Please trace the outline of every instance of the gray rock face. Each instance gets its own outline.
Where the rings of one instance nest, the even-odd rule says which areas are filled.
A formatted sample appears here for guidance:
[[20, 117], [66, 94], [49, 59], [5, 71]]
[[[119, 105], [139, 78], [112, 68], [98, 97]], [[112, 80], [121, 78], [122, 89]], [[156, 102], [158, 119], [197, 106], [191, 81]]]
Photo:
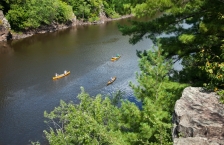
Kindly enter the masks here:
[[7, 20], [4, 16], [3, 12], [0, 10], [0, 42], [3, 41], [7, 41], [9, 39], [10, 35], [11, 35], [9, 31], [10, 29], [10, 25]]
[[188, 87], [183, 91], [182, 97], [176, 102], [174, 110], [173, 119], [173, 126], [172, 133], [174, 145], [224, 145], [224, 105], [219, 103], [219, 96], [214, 92], [205, 92], [202, 88]]

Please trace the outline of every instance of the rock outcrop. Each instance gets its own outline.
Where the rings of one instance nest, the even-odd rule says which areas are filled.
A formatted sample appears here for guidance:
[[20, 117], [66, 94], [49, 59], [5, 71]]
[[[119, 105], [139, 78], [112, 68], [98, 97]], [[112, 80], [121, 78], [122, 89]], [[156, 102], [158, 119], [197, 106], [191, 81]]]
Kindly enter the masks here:
[[8, 41], [6, 40], [10, 39], [11, 34], [10, 33], [10, 25], [4, 15], [2, 11], [0, 9], [0, 42], [3, 41]]
[[224, 105], [219, 102], [219, 96], [214, 92], [206, 92], [201, 88], [191, 87], [187, 87], [183, 92], [182, 97], [176, 102], [173, 117], [173, 126], [172, 133], [174, 145], [224, 145]]

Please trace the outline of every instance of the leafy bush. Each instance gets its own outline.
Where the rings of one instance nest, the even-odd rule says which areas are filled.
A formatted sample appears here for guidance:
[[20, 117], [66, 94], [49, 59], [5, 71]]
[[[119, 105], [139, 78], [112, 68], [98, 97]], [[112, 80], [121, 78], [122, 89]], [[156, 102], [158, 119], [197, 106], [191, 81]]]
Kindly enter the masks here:
[[89, 22], [95, 22], [100, 20], [100, 18], [98, 17], [91, 17], [87, 20], [89, 20]]
[[107, 16], [111, 18], [119, 18], [121, 16], [113, 10], [114, 9], [109, 8], [105, 10]]
[[73, 17], [74, 14], [73, 13], [72, 7], [67, 5], [65, 2], [63, 2], [59, 1], [54, 7], [58, 8], [56, 10], [56, 18], [57, 22], [65, 22], [69, 20]]
[[11, 7], [13, 8], [10, 10], [9, 11], [6, 16], [6, 17], [10, 24], [12, 29], [16, 30], [20, 30], [25, 28], [24, 23], [28, 18], [27, 14], [24, 10], [24, 8], [19, 6], [20, 5], [12, 5]]
[[218, 91], [217, 93], [220, 97], [219, 100], [223, 105], [224, 103], [224, 90], [220, 90], [222, 91]]
[[121, 16], [117, 13], [113, 13], [111, 16], [111, 18], [116, 19], [114, 18], [119, 18]]

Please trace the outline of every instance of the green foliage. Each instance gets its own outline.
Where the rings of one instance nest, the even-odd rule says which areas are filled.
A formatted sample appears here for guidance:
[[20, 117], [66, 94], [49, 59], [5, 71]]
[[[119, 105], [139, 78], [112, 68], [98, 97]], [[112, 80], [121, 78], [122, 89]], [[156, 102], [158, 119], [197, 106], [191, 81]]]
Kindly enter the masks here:
[[0, 10], [4, 10], [2, 9], [4, 8], [1, 3], [0, 4]]
[[91, 14], [88, 20], [90, 22], [95, 22], [100, 20], [101, 19], [94, 14]]
[[117, 18], [119, 18], [121, 16], [117, 13], [113, 13], [110, 17], [114, 19]]
[[89, 13], [90, 15], [90, 5], [85, 2], [83, 2], [83, 4], [78, 7], [78, 11], [80, 11], [76, 14], [79, 16], [79, 14], [82, 15], [82, 19], [84, 20], [85, 17], [89, 18], [88, 17]]
[[50, 119], [48, 120], [53, 123], [56, 129], [50, 128], [49, 132], [45, 130], [44, 132], [50, 144], [54, 145], [71, 144], [121, 144], [126, 144], [119, 129], [120, 127], [119, 120], [120, 114], [119, 110], [116, 106], [112, 105], [111, 100], [108, 98], [102, 99], [101, 95], [98, 95], [94, 98], [90, 98], [89, 94], [85, 93], [84, 89], [81, 86], [81, 93], [77, 96], [80, 100], [80, 104], [77, 105], [72, 103], [73, 102], [67, 104], [63, 101], [60, 102], [60, 106], [56, 108], [50, 113], [44, 112], [44, 116]]
[[10, 5], [19, 4], [25, 3], [23, 2], [26, 0], [1, 0], [0, 3], [0, 10], [3, 10], [3, 13], [6, 14], [10, 9]]
[[[90, 9], [89, 11], [89, 5], [86, 4], [88, 3], [84, 0], [75, 0], [77, 1], [71, 0], [62, 0], [65, 2], [69, 5], [72, 6], [73, 11], [75, 15], [78, 19], [83, 18], [84, 18], [84, 15], [85, 11], [89, 13]], [[87, 10], [84, 10], [84, 6], [85, 8]]]
[[143, 104], [143, 109], [141, 112], [142, 119], [141, 117], [140, 125], [137, 129], [139, 133], [138, 140], [141, 140], [136, 144], [172, 144], [171, 133], [171, 117], [174, 106], [174, 104], [178, 98], [181, 94], [182, 90], [187, 86], [185, 85], [181, 85], [177, 83], [171, 82], [170, 83], [168, 75], [171, 68], [171, 61], [164, 58], [166, 57], [162, 55], [163, 51], [160, 47], [157, 51], [154, 47], [154, 51], [147, 51], [144, 55], [142, 54], [139, 64], [140, 70], [140, 74], [138, 73], [135, 75], [140, 85], [136, 86], [134, 84], [130, 84], [134, 91], [136, 97], [140, 99]]
[[195, 36], [193, 35], [183, 34], [179, 36], [179, 41], [180, 41], [184, 44], [189, 44], [193, 42], [195, 38]]
[[125, 3], [127, 3], [126, 1], [114, 0], [107, 0], [109, 1], [105, 1], [103, 2], [106, 15], [111, 18], [116, 18], [120, 17], [120, 15], [130, 14], [131, 13], [130, 10], [125, 8]]
[[[122, 96], [122, 92], [118, 91], [117, 93], [113, 94], [113, 98], [105, 97], [104, 99], [100, 94], [95, 97], [90, 97], [81, 86], [81, 93], [77, 96], [80, 100], [80, 104], [66, 103], [63, 101], [60, 102], [60, 106], [55, 108], [51, 113], [44, 112], [44, 116], [48, 118], [48, 124], [52, 123], [55, 126], [50, 128], [50, 130], [44, 132], [50, 144], [54, 145], [69, 144], [103, 144], [128, 145], [130, 144], [135, 145], [158, 144], [167, 145], [172, 144], [171, 131], [171, 117], [175, 101], [180, 98], [183, 88], [187, 86], [169, 81], [168, 76], [169, 70], [171, 67], [170, 61], [166, 60], [162, 53], [161, 49], [157, 50], [152, 51], [147, 51], [145, 56], [142, 54], [139, 64], [141, 72], [137, 74], [138, 86], [136, 86], [132, 83], [129, 84], [133, 88], [135, 96], [141, 100], [142, 104], [141, 109], [133, 103], [126, 100], [121, 100]], [[117, 104], [121, 101], [120, 105]]]
[[[162, 57], [162, 50], [156, 51], [156, 48], [153, 48], [154, 52], [148, 51], [146, 56], [141, 55], [141, 60], [140, 58], [139, 66], [141, 70], [141, 74], [135, 74], [137, 75], [136, 77], [142, 87], [138, 86], [139, 87], [134, 87], [132, 83], [131, 85], [136, 93], [137, 93], [136, 96], [137, 97], [143, 101], [147, 96], [156, 96], [158, 95], [157, 90], [159, 93], [162, 89], [163, 91], [162, 84], [160, 84], [168, 80], [168, 73], [171, 68], [172, 63], [169, 61], [164, 62], [165, 59], [163, 55]], [[152, 86], [149, 86], [148, 82], [150, 82], [150, 85]], [[155, 66], [156, 64], [156, 68]]]
[[114, 14], [115, 16], [116, 12], [111, 8], [109, 8], [105, 10], [105, 14], [106, 13], [108, 17], [112, 18]]
[[56, 3], [55, 2], [55, 6], [53, 6], [57, 8], [56, 14], [55, 18], [56, 16], [56, 21], [60, 22], [61, 23], [65, 22], [69, 20], [73, 17], [74, 14], [73, 13], [72, 7], [67, 5], [65, 2], [58, 1], [60, 2]]
[[75, 15], [77, 19], [84, 21], [88, 21], [92, 22], [99, 21], [101, 16], [105, 15], [111, 18], [118, 18], [122, 15], [129, 14], [131, 13], [131, 9], [137, 4], [143, 1], [133, 1], [126, 0], [122, 1], [118, 0], [19, 0], [13, 1], [15, 0], [4, 0], [0, 2], [0, 9], [3, 9], [10, 24], [12, 29], [16, 31], [27, 30], [40, 27], [42, 25], [49, 25], [55, 22], [61, 23], [65, 23], [70, 20]]
[[223, 105], [224, 103], [224, 90], [221, 90], [216, 93], [220, 96], [219, 100]]
[[18, 5], [12, 5], [11, 8], [12, 6], [12, 10], [10, 10], [6, 16], [6, 17], [10, 24], [12, 29], [16, 30], [20, 30], [24, 28], [25, 27], [23, 23], [21, 23], [25, 21], [29, 18], [28, 17], [26, 13], [23, 8]]
[[41, 25], [43, 24], [48, 25], [55, 21], [58, 22], [65, 22], [71, 19], [73, 16], [72, 8], [65, 3], [64, 3], [59, 0], [25, 0], [27, 1], [23, 3], [19, 3], [11, 4], [11, 8], [8, 12], [6, 16], [13, 30], [23, 30], [33, 28], [37, 28]]
[[[200, 66], [199, 68], [207, 74], [207, 78], [210, 80], [208, 82], [204, 82], [204, 86], [209, 89], [212, 90], [216, 91], [217, 88], [223, 89], [224, 87], [224, 75], [223, 77], [224, 71], [224, 57], [222, 56], [224, 53], [224, 49], [222, 48], [220, 48], [220, 54], [222, 55], [215, 54], [209, 49], [205, 50], [208, 52], [203, 51], [199, 52], [200, 56], [199, 58], [204, 59], [204, 65]], [[197, 60], [200, 62], [201, 62], [201, 60]]]
[[90, 10], [91, 13], [97, 15], [98, 17], [101, 11], [102, 11], [103, 1], [104, 0], [90, 0], [91, 12]]
[[[157, 16], [155, 19], [144, 22], [132, 22], [132, 26], [120, 26], [120, 29], [124, 35], [131, 35], [130, 43], [135, 44], [144, 37], [149, 38], [155, 43], [159, 40], [164, 51], [164, 52], [168, 53], [168, 57], [178, 56], [178, 59], [182, 59], [184, 69], [180, 72], [176, 72], [182, 80], [186, 80], [186, 83], [190, 83], [195, 86], [203, 86], [203, 83], [208, 88], [212, 89], [216, 88], [224, 88], [223, 81], [223, 71], [222, 67], [224, 60], [224, 53], [223, 49], [224, 43], [224, 28], [223, 24], [224, 20], [224, 14], [223, 1], [202, 0], [186, 1], [160, 0], [148, 0], [139, 4], [138, 4], [132, 9], [136, 16], [140, 17], [143, 16], [148, 16], [151, 18]], [[160, 35], [162, 34], [168, 34], [166, 35]]]
[[75, 0], [77, 1], [71, 0], [63, 0], [63, 1], [72, 6], [74, 13], [77, 17], [77, 18], [85, 21], [88, 20], [92, 22], [93, 21], [97, 20], [96, 18], [100, 17], [101, 14], [105, 13], [107, 17], [112, 18], [116, 18], [120, 17], [120, 15], [130, 14], [131, 12], [131, 8], [135, 6], [137, 3], [141, 3], [141, 1], [136, 2], [134, 3], [127, 0], [119, 1], [121, 0]]

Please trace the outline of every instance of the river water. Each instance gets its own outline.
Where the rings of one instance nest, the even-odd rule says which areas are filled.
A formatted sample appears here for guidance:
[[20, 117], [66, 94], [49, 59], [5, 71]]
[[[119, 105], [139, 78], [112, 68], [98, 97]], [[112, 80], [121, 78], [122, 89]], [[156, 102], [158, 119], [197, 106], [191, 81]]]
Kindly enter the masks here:
[[[117, 30], [117, 23], [124, 24], [128, 19], [122, 20], [113, 21], [98, 25], [81, 26], [77, 26], [51, 33], [39, 34], [25, 39], [10, 41], [0, 47], [0, 145], [25, 145], [30, 144], [30, 141], [39, 141], [43, 144], [47, 144], [42, 131], [49, 127], [44, 123], [43, 111], [52, 111], [59, 104], [60, 100], [78, 102], [76, 97], [80, 92], [80, 86], [84, 87], [86, 92], [93, 96], [97, 94], [111, 94], [118, 90], [125, 92], [125, 97], [134, 102], [133, 92], [129, 86], [129, 82], [136, 82], [135, 77], [135, 72], [138, 71], [138, 59], [136, 55], [136, 50], [144, 50], [150, 48], [153, 43], [149, 40], [144, 40], [135, 45], [128, 44], [129, 36], [124, 36]], [[64, 70], [71, 71], [71, 74], [58, 80], [51, 80], [55, 73], [63, 73]], [[112, 85], [106, 86], [107, 81], [113, 76], [117, 76], [117, 80]], [[111, 62], [109, 59], [117, 54], [121, 54], [121, 58], [115, 62]]]

